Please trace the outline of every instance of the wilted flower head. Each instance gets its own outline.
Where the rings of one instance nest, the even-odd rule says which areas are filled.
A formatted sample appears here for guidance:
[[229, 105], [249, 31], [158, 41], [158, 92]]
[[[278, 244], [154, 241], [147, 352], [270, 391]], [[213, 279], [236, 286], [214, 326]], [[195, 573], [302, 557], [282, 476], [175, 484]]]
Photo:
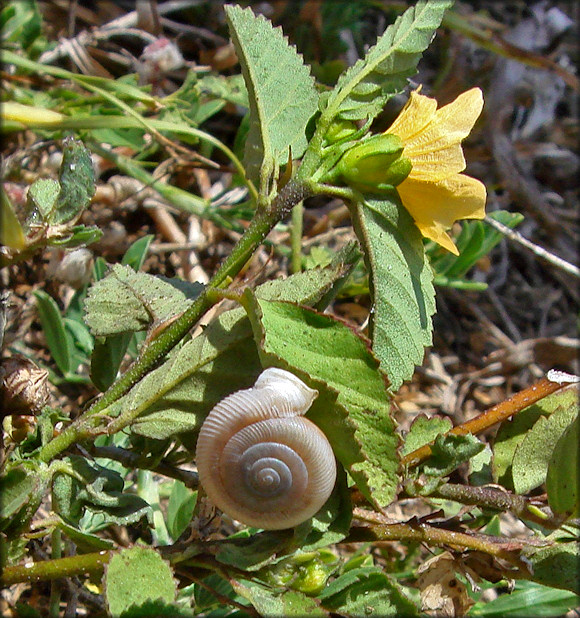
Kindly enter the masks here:
[[480, 181], [460, 173], [465, 169], [466, 164], [460, 143], [471, 131], [483, 108], [483, 97], [480, 88], [473, 88], [457, 97], [453, 102], [438, 109], [435, 100], [420, 94], [418, 90], [411, 93], [409, 101], [386, 133], [396, 135], [403, 143], [402, 155], [410, 161], [412, 166], [409, 175], [396, 187], [402, 202], [411, 215], [423, 236], [432, 240], [457, 255], [458, 251], [447, 231], [457, 219], [481, 219], [485, 216], [486, 188]]

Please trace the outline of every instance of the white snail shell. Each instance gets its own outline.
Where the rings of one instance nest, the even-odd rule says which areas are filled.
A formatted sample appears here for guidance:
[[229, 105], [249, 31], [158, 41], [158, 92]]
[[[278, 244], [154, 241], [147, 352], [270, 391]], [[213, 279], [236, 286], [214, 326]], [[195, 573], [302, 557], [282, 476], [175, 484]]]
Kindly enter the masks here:
[[270, 368], [263, 371], [252, 388], [233, 393], [217, 404], [208, 415], [200, 430], [196, 452], [196, 459], [200, 482], [210, 500], [231, 517], [247, 525], [268, 529], [283, 529], [298, 525], [316, 513], [331, 495], [336, 477], [336, 465], [332, 448], [322, 431], [303, 416], [319, 393], [310, 388], [292, 373], [278, 368]]

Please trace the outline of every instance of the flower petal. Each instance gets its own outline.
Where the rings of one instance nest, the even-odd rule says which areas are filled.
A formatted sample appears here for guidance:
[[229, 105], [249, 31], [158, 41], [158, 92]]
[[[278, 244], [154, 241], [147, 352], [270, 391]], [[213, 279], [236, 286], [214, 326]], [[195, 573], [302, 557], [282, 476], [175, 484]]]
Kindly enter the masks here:
[[432, 122], [435, 117], [437, 106], [436, 100], [423, 95], [418, 94], [418, 90], [411, 92], [409, 99], [391, 126], [387, 129], [386, 133], [397, 135], [403, 142], [407, 142], [420, 133]]
[[407, 105], [387, 132], [395, 134], [402, 139], [405, 144], [404, 155], [412, 161], [413, 167], [411, 177], [423, 180], [439, 181], [464, 170], [466, 165], [460, 143], [469, 134], [483, 107], [483, 97], [480, 88], [473, 88], [457, 97], [453, 102], [435, 111], [436, 101], [412, 91]]
[[396, 188], [403, 204], [413, 218], [422, 235], [436, 242], [453, 253], [458, 254], [457, 250], [451, 239], [446, 232], [456, 220], [470, 218], [481, 219], [485, 217], [486, 190], [484, 185], [478, 180], [462, 174], [456, 174], [450, 178], [437, 182], [423, 182], [410, 176]]
[[451, 146], [459, 144], [471, 131], [483, 107], [483, 96], [480, 88], [473, 88], [457, 97], [453, 102], [437, 110], [431, 122], [419, 133], [409, 140], [404, 140], [408, 150], [406, 154], [409, 158], [430, 152], [443, 150]]

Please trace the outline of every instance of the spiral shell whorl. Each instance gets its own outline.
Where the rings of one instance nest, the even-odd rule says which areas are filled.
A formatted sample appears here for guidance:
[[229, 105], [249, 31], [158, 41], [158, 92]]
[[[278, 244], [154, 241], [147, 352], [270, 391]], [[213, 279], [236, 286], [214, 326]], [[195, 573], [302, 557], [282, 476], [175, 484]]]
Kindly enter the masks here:
[[328, 498], [333, 488], [336, 476], [336, 465], [331, 447], [323, 433], [309, 419], [301, 418], [319, 392], [308, 387], [294, 375], [281, 369], [269, 368], [260, 375], [254, 387], [234, 393], [217, 404], [207, 417], [200, 431], [196, 456], [200, 481], [211, 501], [232, 517], [246, 524], [267, 529], [281, 529], [295, 526], [315, 514]]

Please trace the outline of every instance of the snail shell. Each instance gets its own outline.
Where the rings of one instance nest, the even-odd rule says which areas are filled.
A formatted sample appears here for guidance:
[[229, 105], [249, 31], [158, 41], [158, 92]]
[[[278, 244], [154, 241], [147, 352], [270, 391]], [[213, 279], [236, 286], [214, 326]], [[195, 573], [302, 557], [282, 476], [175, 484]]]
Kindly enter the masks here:
[[269, 368], [262, 372], [253, 387], [233, 393], [217, 404], [208, 415], [200, 430], [196, 451], [196, 458], [200, 482], [210, 500], [229, 516], [248, 525], [268, 529], [283, 529], [298, 525], [316, 513], [331, 495], [336, 477], [336, 465], [332, 448], [322, 431], [310, 421], [302, 417], [319, 394], [290, 372], [276, 368]]

